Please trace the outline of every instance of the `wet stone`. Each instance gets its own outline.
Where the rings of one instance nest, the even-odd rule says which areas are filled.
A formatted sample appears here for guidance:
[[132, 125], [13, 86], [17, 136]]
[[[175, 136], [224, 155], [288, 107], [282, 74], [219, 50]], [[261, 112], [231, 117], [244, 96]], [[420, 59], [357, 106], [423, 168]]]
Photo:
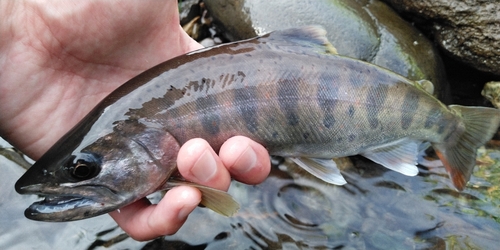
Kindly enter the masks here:
[[427, 30], [434, 38], [439, 46], [455, 58], [472, 66], [477, 69], [495, 74], [500, 76], [500, 32], [500, 5], [498, 1], [494, 1], [472, 0], [468, 1], [456, 0], [426, 0], [422, 1], [404, 0], [384, 0], [405, 16], [415, 22], [423, 30]]

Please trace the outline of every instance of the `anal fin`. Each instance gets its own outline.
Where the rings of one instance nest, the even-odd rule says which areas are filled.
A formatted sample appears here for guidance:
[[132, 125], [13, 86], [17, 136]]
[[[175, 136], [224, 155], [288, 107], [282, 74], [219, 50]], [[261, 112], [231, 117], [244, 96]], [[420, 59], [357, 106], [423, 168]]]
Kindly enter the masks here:
[[335, 162], [331, 159], [310, 158], [302, 157], [290, 157], [289, 159], [291, 160], [308, 172], [318, 178], [328, 183], [336, 185], [343, 185], [347, 183], [340, 172], [340, 171], [337, 167]]
[[419, 173], [417, 166], [416, 168], [419, 145], [422, 144], [418, 141], [412, 140], [408, 138], [404, 138], [393, 142], [371, 148], [360, 154], [363, 156], [387, 168], [408, 176], [414, 176]]

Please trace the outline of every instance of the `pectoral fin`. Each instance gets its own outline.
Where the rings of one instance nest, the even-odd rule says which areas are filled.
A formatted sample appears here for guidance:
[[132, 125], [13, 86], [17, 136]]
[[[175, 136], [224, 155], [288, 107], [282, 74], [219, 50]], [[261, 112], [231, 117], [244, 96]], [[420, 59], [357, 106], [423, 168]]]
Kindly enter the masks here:
[[222, 215], [227, 216], [231, 216], [237, 212], [239, 208], [239, 204], [226, 192], [205, 186], [190, 182], [182, 181], [168, 180], [168, 186], [179, 186], [183, 185], [195, 187], [195, 188], [199, 189], [202, 194], [202, 200], [200, 203], [206, 207]]
[[403, 174], [409, 176], [414, 176], [419, 173], [417, 166], [416, 168], [419, 145], [422, 143], [407, 138], [400, 140], [379, 146], [371, 148], [365, 152], [361, 153], [361, 155], [385, 167]]
[[290, 157], [290, 161], [291, 160], [308, 172], [318, 178], [328, 183], [338, 185], [343, 185], [347, 183], [341, 174], [339, 169], [337, 167], [335, 162], [331, 159], [308, 158], [304, 157]]

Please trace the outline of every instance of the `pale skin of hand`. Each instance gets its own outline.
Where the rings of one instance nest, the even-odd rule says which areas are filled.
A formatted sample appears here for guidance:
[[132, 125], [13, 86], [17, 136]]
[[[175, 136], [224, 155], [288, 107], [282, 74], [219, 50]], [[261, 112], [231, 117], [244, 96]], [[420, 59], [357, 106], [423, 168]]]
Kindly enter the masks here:
[[[0, 1], [0, 78], [0, 135], [36, 161], [53, 144], [108, 94], [124, 82], [141, 72], [161, 62], [202, 47], [183, 32], [178, 23], [177, 1], [94, 0], [82, 1], [20, 1]], [[264, 147], [248, 138], [238, 136], [230, 139], [224, 144], [217, 155], [207, 142], [201, 139], [193, 139], [183, 145], [178, 155], [178, 170], [187, 180], [223, 190], [228, 190], [231, 176], [240, 181], [250, 184], [262, 182], [271, 170], [268, 154]], [[185, 186], [171, 189], [157, 205], [151, 205], [145, 198], [110, 214], [133, 239], [146, 240], [175, 233], [182, 225], [191, 211], [200, 203], [201, 195], [197, 189]]]

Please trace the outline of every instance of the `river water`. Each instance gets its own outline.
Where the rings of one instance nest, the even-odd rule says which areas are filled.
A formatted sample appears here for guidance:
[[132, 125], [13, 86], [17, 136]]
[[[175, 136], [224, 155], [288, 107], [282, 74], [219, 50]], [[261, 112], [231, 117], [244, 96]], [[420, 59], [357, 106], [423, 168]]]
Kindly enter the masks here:
[[[227, 219], [204, 208], [197, 208], [177, 234], [146, 242], [137, 242], [130, 238], [106, 215], [81, 221], [62, 223], [37, 222], [26, 219], [23, 214], [24, 209], [35, 200], [37, 196], [20, 196], [14, 190], [13, 185], [25, 169], [0, 155], [0, 166], [2, 173], [0, 183], [0, 249], [494, 249], [499, 241], [500, 229], [500, 172], [499, 167], [500, 151], [495, 148], [495, 143], [490, 143], [488, 148], [480, 148], [478, 156], [478, 165], [468, 187], [461, 193], [454, 191], [444, 169], [439, 167], [431, 169], [421, 168], [418, 177], [408, 177], [386, 169], [361, 157], [351, 157], [342, 171], [348, 183], [343, 187], [328, 185], [309, 175], [292, 164], [286, 163], [274, 167], [270, 176], [264, 183], [254, 186], [233, 182], [229, 191], [241, 205], [242, 209], [234, 216]], [[3, 140], [1, 146], [9, 147]]]

